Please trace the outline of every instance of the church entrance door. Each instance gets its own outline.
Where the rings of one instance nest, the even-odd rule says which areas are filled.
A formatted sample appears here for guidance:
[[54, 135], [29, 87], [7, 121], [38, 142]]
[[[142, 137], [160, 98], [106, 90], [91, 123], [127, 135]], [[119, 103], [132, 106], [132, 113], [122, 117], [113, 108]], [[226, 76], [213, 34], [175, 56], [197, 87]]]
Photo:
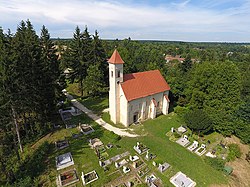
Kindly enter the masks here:
[[138, 121], [138, 113], [134, 113], [133, 117], [133, 121], [134, 123]]

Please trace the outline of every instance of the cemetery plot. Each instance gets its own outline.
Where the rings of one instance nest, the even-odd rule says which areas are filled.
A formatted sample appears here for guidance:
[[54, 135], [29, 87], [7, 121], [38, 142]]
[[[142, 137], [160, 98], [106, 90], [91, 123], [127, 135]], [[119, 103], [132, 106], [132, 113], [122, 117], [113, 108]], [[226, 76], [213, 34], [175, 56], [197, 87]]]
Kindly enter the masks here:
[[204, 154], [206, 151], [206, 145], [204, 144], [202, 144], [201, 147], [198, 148], [195, 152], [196, 154], [200, 156]]
[[72, 156], [70, 152], [63, 154], [58, 156], [57, 158], [56, 156], [56, 164], [57, 170], [58, 170], [68, 167], [75, 164], [74, 163]]
[[193, 151], [198, 148], [198, 143], [199, 142], [195, 141], [191, 144], [193, 145], [190, 145], [187, 149], [191, 151]]
[[153, 174], [146, 176], [145, 181], [146, 182], [148, 186], [153, 187], [161, 187], [162, 185], [162, 183], [160, 179], [158, 178]]
[[127, 187], [132, 187], [142, 184], [142, 183], [139, 179], [139, 178], [135, 176], [136, 177], [131, 178], [129, 181], [125, 182], [124, 186], [125, 185]]
[[127, 166], [123, 166], [123, 173], [125, 173], [125, 174], [131, 171], [129, 167]]
[[58, 180], [58, 184], [56, 184], [60, 187], [67, 186], [76, 182], [80, 180], [79, 179], [78, 177], [75, 169], [71, 169], [73, 170], [69, 170], [60, 174], [59, 173]]
[[134, 161], [132, 164], [133, 168], [137, 169], [138, 168], [142, 166], [143, 164], [144, 166], [144, 162], [143, 161], [139, 159], [139, 160]]
[[93, 130], [95, 129], [91, 128], [93, 127], [87, 124], [80, 124], [79, 127], [80, 131], [85, 135], [87, 135], [95, 131]]
[[153, 153], [149, 153], [149, 151], [147, 151], [147, 153], [145, 157], [145, 159], [149, 161], [150, 160], [154, 159], [156, 156], [157, 155]]
[[176, 142], [182, 146], [185, 147], [191, 142], [188, 140], [188, 136], [184, 135], [184, 136], [177, 140]]
[[57, 149], [63, 149], [69, 146], [69, 144], [67, 140], [61, 140], [63, 141], [59, 141], [55, 142], [55, 145]]
[[169, 167], [170, 169], [170, 165], [169, 164], [165, 162], [166, 163], [160, 164], [159, 165], [158, 169], [161, 173], [165, 172]]
[[76, 139], [84, 135], [81, 133], [73, 133], [72, 136], [72, 138]]
[[69, 112], [63, 112], [65, 113], [61, 113], [61, 117], [63, 121], [66, 121], [71, 119], [72, 118], [72, 114]]
[[77, 125], [73, 124], [69, 121], [65, 121], [66, 129], [75, 128], [76, 126]]
[[146, 167], [141, 168], [138, 172], [138, 176], [142, 178], [144, 176], [149, 172], [149, 168], [145, 166]]
[[98, 176], [95, 170], [94, 170], [90, 172], [86, 174], [85, 175], [82, 171], [82, 176], [81, 176], [83, 184], [84, 185], [86, 185], [95, 181], [98, 179]]
[[179, 172], [171, 178], [170, 181], [175, 187], [192, 187], [196, 186], [196, 183], [192, 180], [186, 176], [186, 175], [181, 172]]
[[134, 146], [134, 150], [139, 154], [142, 154], [146, 152], [148, 149], [146, 146], [139, 142], [136, 142], [138, 143]]
[[181, 134], [185, 133], [186, 131], [187, 133], [187, 128], [182, 126], [181, 126], [177, 128], [177, 132]]
[[103, 144], [100, 139], [96, 138], [92, 139], [90, 139], [89, 142], [90, 147], [93, 149], [99, 146], [102, 146]]

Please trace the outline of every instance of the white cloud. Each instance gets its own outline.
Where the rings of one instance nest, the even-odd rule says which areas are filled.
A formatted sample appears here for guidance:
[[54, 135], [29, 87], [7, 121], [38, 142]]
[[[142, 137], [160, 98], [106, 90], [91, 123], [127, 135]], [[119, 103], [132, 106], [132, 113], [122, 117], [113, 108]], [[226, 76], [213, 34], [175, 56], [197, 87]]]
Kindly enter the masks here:
[[[177, 4], [169, 3], [169, 6], [153, 6], [138, 4], [125, 4], [113, 1], [107, 1], [57, 0], [25, 0], [21, 1], [15, 0], [0, 0], [0, 14], [1, 12], [0, 22], [4, 28], [6, 26], [13, 28], [22, 20], [30, 19], [33, 24], [37, 27], [41, 27], [43, 24], [47, 26], [53, 37], [71, 37], [76, 25], [83, 26], [87, 25], [91, 28], [101, 30], [100, 35], [107, 38], [126, 37], [131, 36], [132, 38], [145, 39], [160, 39], [171, 40], [181, 38], [187, 40], [213, 40], [213, 33], [220, 33], [229, 32], [236, 35], [239, 33], [245, 33], [249, 35], [250, 25], [247, 23], [250, 17], [249, 11], [250, 7], [249, 1], [247, 1], [241, 6], [235, 8], [231, 8], [219, 11], [199, 6], [195, 6], [191, 0], [187, 0]], [[204, 33], [204, 39], [202, 39], [202, 33]], [[219, 34], [215, 34], [217, 39]], [[201, 38], [196, 38], [198, 34]], [[224, 40], [224, 36], [220, 37]], [[174, 35], [178, 38], [173, 38]], [[246, 40], [250, 41], [247, 37]], [[228, 38], [230, 41], [232, 38]], [[211, 6], [216, 6], [211, 4]]]

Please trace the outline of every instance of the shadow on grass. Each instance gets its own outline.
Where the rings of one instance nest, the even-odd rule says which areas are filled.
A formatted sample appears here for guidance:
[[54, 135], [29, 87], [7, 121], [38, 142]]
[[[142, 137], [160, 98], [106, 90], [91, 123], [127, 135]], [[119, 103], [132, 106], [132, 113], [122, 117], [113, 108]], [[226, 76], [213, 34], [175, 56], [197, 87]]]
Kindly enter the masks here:
[[35, 178], [42, 174], [47, 168], [48, 163], [47, 165], [48, 160], [46, 159], [53, 149], [53, 145], [48, 143], [49, 142], [44, 142], [42, 145], [37, 148], [31, 156], [28, 156], [22, 164], [17, 172], [18, 179], [19, 178], [23, 178], [28, 177]]

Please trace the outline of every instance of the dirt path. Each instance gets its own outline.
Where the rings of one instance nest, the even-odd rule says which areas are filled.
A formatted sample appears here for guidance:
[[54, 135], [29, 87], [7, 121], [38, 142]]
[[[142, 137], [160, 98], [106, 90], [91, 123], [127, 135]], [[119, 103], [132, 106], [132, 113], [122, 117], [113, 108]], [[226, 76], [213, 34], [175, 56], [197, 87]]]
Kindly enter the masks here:
[[116, 134], [120, 136], [133, 137], [138, 137], [138, 135], [136, 134], [132, 134], [126, 131], [126, 129], [121, 129], [113, 126], [107, 123], [99, 116], [93, 113], [93, 111], [92, 111], [87, 108], [82, 104], [75, 99], [70, 94], [66, 93], [65, 94], [69, 100], [70, 100], [73, 105], [85, 113], [97, 123], [101, 126], [107, 130], [112, 131]]

